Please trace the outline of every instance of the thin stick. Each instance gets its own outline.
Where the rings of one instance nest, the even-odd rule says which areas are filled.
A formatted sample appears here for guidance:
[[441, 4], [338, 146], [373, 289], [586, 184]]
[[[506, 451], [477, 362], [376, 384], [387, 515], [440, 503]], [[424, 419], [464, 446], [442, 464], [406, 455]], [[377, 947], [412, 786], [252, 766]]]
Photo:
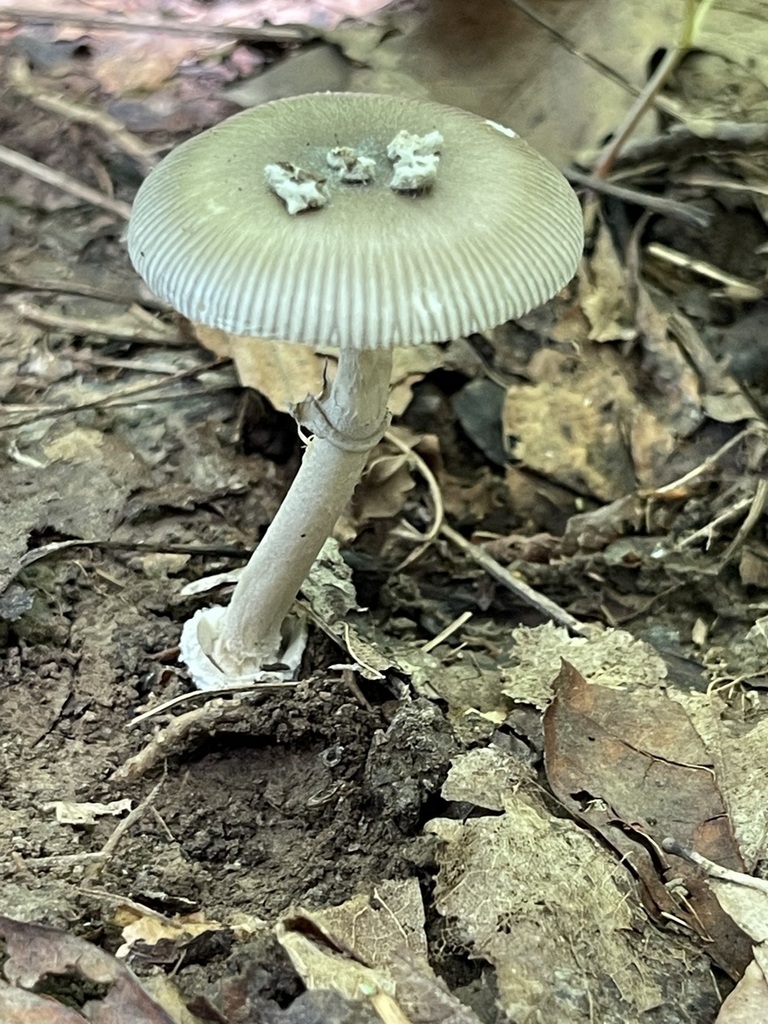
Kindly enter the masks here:
[[123, 783], [133, 781], [144, 775], [162, 761], [187, 747], [199, 737], [212, 735], [219, 729], [229, 728], [241, 722], [243, 717], [242, 700], [218, 697], [198, 707], [173, 718], [168, 725], [154, 733], [146, 746], [116, 769], [110, 777], [110, 781]]
[[754, 428], [746, 428], [734, 436], [719, 449], [710, 455], [700, 464], [679, 478], [667, 484], [653, 490], [638, 492], [641, 498], [653, 498], [670, 494], [688, 486], [692, 482], [715, 468], [720, 459], [733, 448], [755, 432]]
[[706, 540], [705, 551], [709, 549], [718, 528], [738, 517], [753, 504], [754, 497], [742, 498], [706, 524], [689, 535], [681, 539], [677, 546], [680, 550], [689, 547], [701, 540]]
[[[216, 370], [230, 362], [229, 358], [217, 360], [213, 363], [196, 366], [173, 374], [164, 379], [136, 385], [121, 389], [113, 394], [105, 396], [83, 403], [64, 406], [38, 407], [38, 411], [32, 416], [14, 421], [0, 423], [0, 431], [25, 426], [42, 419], [74, 413], [87, 409], [101, 407], [105, 409], [121, 405], [120, 399], [126, 399], [129, 404], [133, 403], [135, 397], [179, 381], [193, 379], [205, 373]], [[161, 396], [165, 400], [181, 397], [189, 398], [189, 392], [184, 395]], [[235, 385], [226, 383], [221, 390], [231, 389]]]
[[[444, 518], [444, 509], [441, 491], [438, 481], [422, 457], [398, 438], [394, 432], [388, 430], [383, 437], [407, 457], [409, 463], [419, 471], [427, 484], [432, 501], [434, 510], [433, 522], [426, 534], [416, 530], [408, 524], [401, 524], [402, 536], [422, 542], [426, 547], [437, 537]], [[403, 568], [402, 563], [398, 568]]]
[[712, 224], [713, 216], [710, 212], [698, 207], [646, 193], [639, 190], [618, 185], [593, 175], [583, 173], [572, 168], [565, 171], [566, 176], [571, 182], [601, 193], [615, 197], [621, 200], [641, 206], [654, 212], [666, 215], [670, 218], [684, 221], [700, 228], [708, 228]]
[[469, 611], [465, 611], [433, 638], [422, 646], [421, 650], [424, 652], [429, 652], [438, 646], [471, 618], [473, 613]]
[[575, 635], [585, 637], [590, 636], [590, 631], [567, 611], [551, 600], [538, 592], [521, 580], [517, 579], [504, 567], [480, 547], [468, 541], [445, 523], [440, 531], [443, 536], [467, 554], [491, 576], [522, 600]]
[[762, 518], [768, 501], [768, 481], [763, 479], [758, 481], [757, 487], [752, 500], [750, 509], [740, 528], [722, 556], [720, 565], [725, 565], [743, 545], [751, 532]]
[[622, 148], [637, 126], [687, 52], [687, 48], [677, 45], [667, 52], [631, 107], [615, 135], [605, 147], [595, 163], [593, 170], [594, 175], [600, 179], [608, 176]]
[[24, 554], [19, 561], [19, 568], [23, 569], [40, 560], [67, 550], [78, 548], [132, 552], [136, 551], [163, 554], [180, 554], [192, 556], [238, 559], [245, 561], [250, 557], [251, 552], [235, 546], [203, 546], [176, 544], [156, 544], [134, 541], [124, 541], [89, 539], [77, 539], [50, 543], [41, 547], [31, 549]]
[[293, 681], [282, 682], [257, 683], [242, 687], [208, 691], [197, 690], [183, 693], [156, 706], [151, 709], [136, 716], [127, 723], [127, 728], [134, 727], [142, 722], [165, 712], [178, 705], [202, 698], [206, 702], [219, 697], [229, 696], [236, 692], [238, 696], [244, 696], [264, 690], [272, 690], [288, 688], [295, 689], [298, 683]]
[[10, 21], [47, 25], [70, 24], [92, 29], [139, 33], [217, 37], [255, 42], [289, 43], [306, 41], [315, 37], [317, 33], [307, 26], [295, 25], [255, 27], [239, 25], [209, 25], [167, 20], [133, 21], [123, 17], [102, 15], [98, 16], [70, 11], [43, 11], [13, 6], [0, 8], [0, 23]]
[[658, 102], [662, 90], [683, 59], [695, 45], [701, 27], [712, 4], [712, 0], [686, 0], [686, 9], [679, 38], [676, 44], [666, 53], [640, 93], [614, 136], [606, 145], [594, 165], [593, 172], [599, 178], [605, 178], [610, 172], [622, 148], [650, 107]]
[[62, 172], [56, 171], [34, 160], [4, 146], [0, 146], [0, 163], [29, 175], [60, 190], [117, 215], [127, 221], [132, 213], [130, 204], [109, 197]]
[[101, 870], [113, 855], [121, 839], [143, 816], [154, 801], [165, 780], [161, 779], [142, 802], [121, 821], [117, 825], [103, 846], [99, 851], [60, 855], [54, 855], [30, 859], [23, 859], [23, 864], [27, 867], [38, 867], [57, 866], [64, 867], [81, 863], [92, 863], [96, 869]]
[[760, 286], [753, 284], [745, 279], [728, 273], [706, 261], [694, 258], [660, 243], [652, 242], [645, 247], [645, 252], [649, 255], [678, 267], [686, 269], [725, 286], [729, 297], [745, 301], [758, 301], [764, 296], [764, 289]]
[[539, 13], [522, 0], [506, 0], [542, 29], [561, 46], [568, 52], [619, 86], [625, 91], [635, 96], [640, 95], [640, 90], [624, 78], [620, 73], [592, 55], [578, 48], [563, 34], [557, 29], [546, 21]]
[[[140, 341], [151, 344], [179, 347], [188, 345], [177, 326], [155, 319], [153, 323], [141, 322], [135, 314], [142, 308], [134, 305], [118, 316], [107, 317], [101, 320], [64, 316], [26, 301], [15, 303], [15, 309], [21, 317], [40, 326], [63, 330], [73, 334], [95, 334], [105, 336], [111, 341]], [[133, 324], [129, 322], [129, 317], [133, 317]]]
[[22, 95], [26, 97], [35, 105], [74, 122], [89, 124], [99, 130], [116, 146], [135, 160], [147, 175], [159, 158], [153, 148], [127, 130], [124, 125], [102, 110], [76, 103], [60, 94], [48, 92], [34, 80], [26, 63], [20, 58], [10, 60], [7, 73], [9, 83]]
[[768, 880], [729, 869], [705, 857], [694, 850], [686, 848], [677, 840], [673, 838], [665, 838], [662, 842], [662, 849], [703, 869], [710, 877], [757, 890], [764, 894], [768, 894]]

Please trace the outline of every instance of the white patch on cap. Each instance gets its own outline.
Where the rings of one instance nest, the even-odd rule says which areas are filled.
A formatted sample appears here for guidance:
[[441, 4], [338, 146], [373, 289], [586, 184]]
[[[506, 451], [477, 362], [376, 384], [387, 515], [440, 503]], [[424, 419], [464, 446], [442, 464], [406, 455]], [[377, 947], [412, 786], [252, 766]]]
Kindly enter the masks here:
[[511, 138], [518, 138], [519, 136], [513, 130], [494, 121], [489, 119], [486, 119], [485, 123], [507, 136]]

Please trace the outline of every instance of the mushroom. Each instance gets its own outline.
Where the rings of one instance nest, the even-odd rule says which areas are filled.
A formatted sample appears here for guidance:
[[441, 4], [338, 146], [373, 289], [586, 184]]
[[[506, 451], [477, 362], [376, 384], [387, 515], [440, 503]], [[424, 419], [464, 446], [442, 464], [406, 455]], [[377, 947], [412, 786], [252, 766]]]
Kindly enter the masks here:
[[329, 93], [279, 99], [239, 114], [179, 146], [152, 171], [137, 194], [127, 234], [129, 257], [154, 292], [191, 320], [230, 332], [338, 349], [338, 364], [332, 383], [297, 407], [294, 417], [311, 438], [293, 485], [236, 585], [229, 606], [202, 610], [183, 627], [182, 654], [198, 687], [211, 688], [275, 678], [274, 665], [296, 659], [298, 645], [288, 626], [293, 600], [359, 480], [369, 454], [388, 426], [387, 404], [394, 347], [451, 340], [498, 325], [547, 301], [572, 277], [582, 252], [583, 234], [579, 203], [562, 174], [510, 130], [482, 117], [431, 102], [371, 94]]

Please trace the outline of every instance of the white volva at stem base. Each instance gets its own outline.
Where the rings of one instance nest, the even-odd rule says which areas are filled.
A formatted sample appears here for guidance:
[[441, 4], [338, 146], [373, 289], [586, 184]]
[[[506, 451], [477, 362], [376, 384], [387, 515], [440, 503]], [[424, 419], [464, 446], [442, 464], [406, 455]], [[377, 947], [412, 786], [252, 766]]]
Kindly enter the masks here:
[[303, 404], [297, 411], [297, 420], [314, 433], [296, 477], [274, 520], [239, 578], [229, 606], [223, 614], [215, 608], [200, 612], [185, 625], [181, 653], [198, 688], [208, 689], [260, 680], [270, 681], [281, 677], [268, 667], [283, 662], [293, 640], [293, 660], [296, 653], [296, 639], [286, 622], [294, 599], [324, 543], [350, 499], [370, 453], [380, 439], [387, 425], [387, 406], [392, 363], [392, 352], [347, 350], [340, 353], [336, 376], [327, 394]]

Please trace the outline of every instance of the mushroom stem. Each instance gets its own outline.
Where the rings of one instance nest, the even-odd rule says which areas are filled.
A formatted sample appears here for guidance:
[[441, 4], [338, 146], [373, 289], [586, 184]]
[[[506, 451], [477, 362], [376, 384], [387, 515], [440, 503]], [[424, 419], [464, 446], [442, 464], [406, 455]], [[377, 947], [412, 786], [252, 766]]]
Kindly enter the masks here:
[[392, 350], [341, 349], [336, 376], [320, 398], [307, 400], [295, 411], [298, 422], [313, 433], [297, 475], [275, 517], [239, 579], [212, 650], [207, 653], [225, 674], [240, 677], [280, 659], [282, 628], [296, 596], [323, 545], [351, 497], [369, 456], [388, 424], [387, 407], [392, 364]]

